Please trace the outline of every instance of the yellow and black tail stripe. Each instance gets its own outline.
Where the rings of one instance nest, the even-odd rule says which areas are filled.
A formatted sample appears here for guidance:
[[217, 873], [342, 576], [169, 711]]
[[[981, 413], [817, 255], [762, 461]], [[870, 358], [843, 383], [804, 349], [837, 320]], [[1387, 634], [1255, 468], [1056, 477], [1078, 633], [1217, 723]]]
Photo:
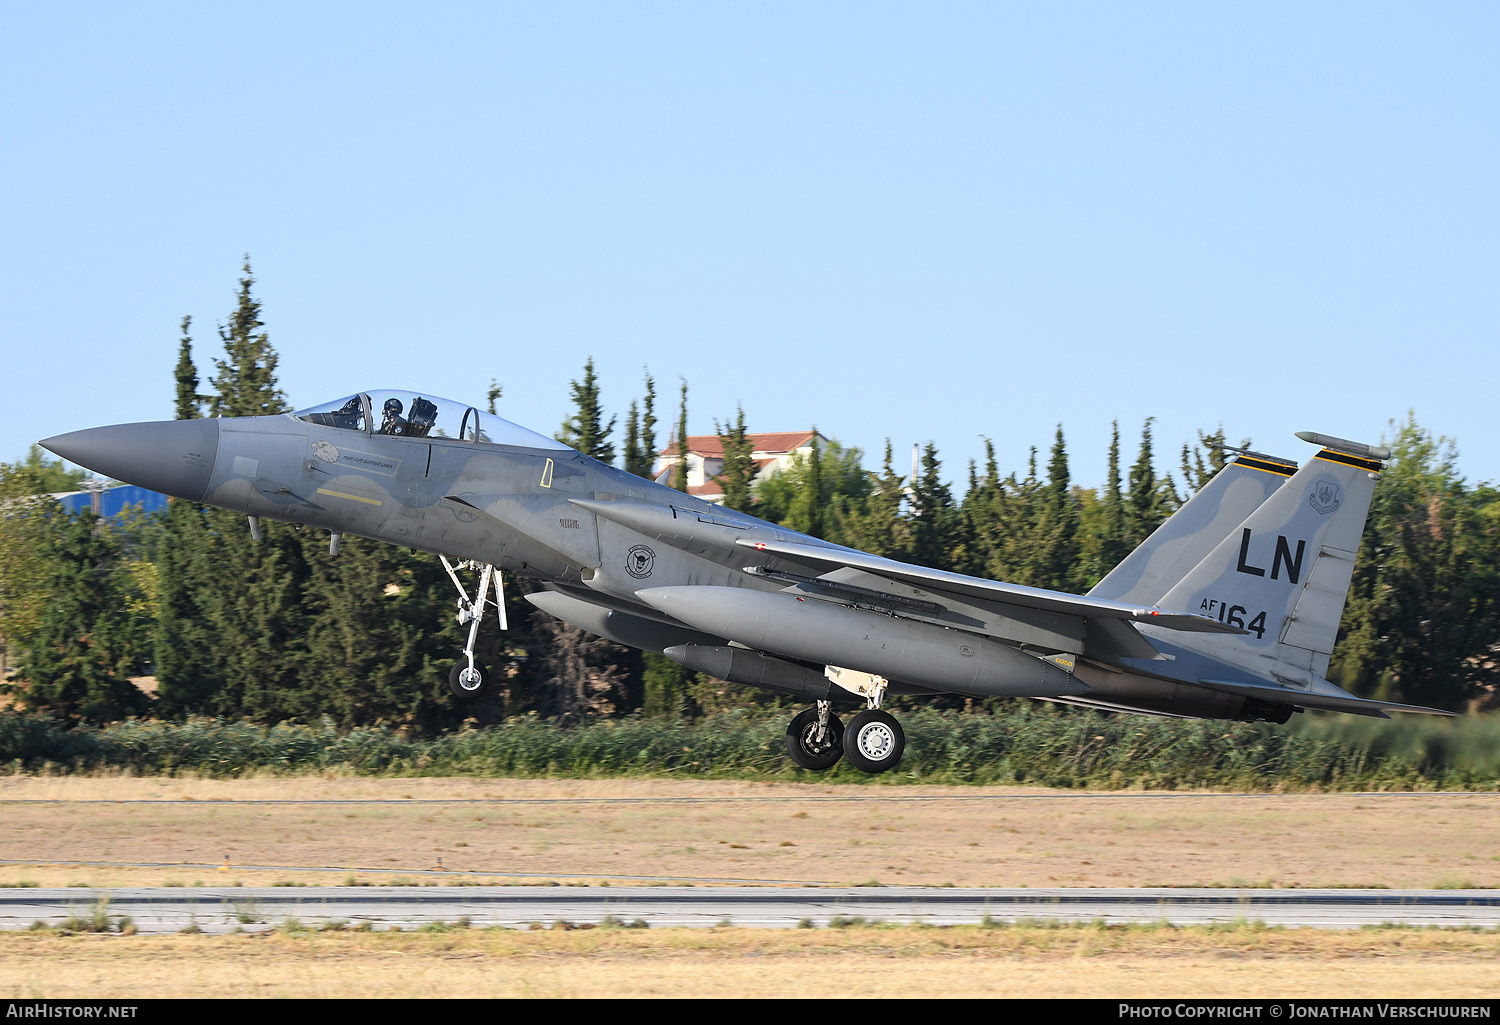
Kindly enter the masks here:
[[1315, 458], [1357, 467], [1373, 472], [1380, 472], [1383, 468], [1383, 463], [1378, 460], [1361, 457], [1339, 452], [1325, 448]]
[[1293, 475], [1297, 468], [1295, 464], [1275, 462], [1267, 460], [1243, 455], [1235, 456], [1232, 462], [1237, 465], [1289, 477]]

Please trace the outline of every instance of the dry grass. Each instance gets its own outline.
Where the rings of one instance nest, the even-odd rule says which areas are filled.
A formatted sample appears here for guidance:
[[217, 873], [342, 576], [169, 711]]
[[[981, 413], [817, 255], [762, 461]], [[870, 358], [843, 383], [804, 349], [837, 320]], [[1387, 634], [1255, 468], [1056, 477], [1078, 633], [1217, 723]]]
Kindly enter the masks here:
[[344, 997], [773, 997], [777, 996], [1183, 998], [1235, 997], [1500, 998], [1500, 937], [1492, 933], [1205, 929], [901, 927], [806, 931], [704, 930], [479, 931], [436, 933], [278, 933], [255, 936], [100, 937], [26, 933], [0, 935], [0, 996], [9, 998]]
[[[0, 883], [99, 886], [300, 882], [336, 885], [353, 873], [361, 882], [439, 882], [565, 878], [714, 878], [980, 886], [1274, 885], [1279, 886], [1500, 886], [1500, 798], [1483, 796], [1061, 794], [1022, 788], [844, 787], [716, 782], [301, 778], [235, 780], [0, 777], [0, 859]], [[278, 933], [256, 936], [124, 936], [0, 933], [0, 996], [11, 998], [247, 996], [333, 997], [970, 996], [1007, 997], [1500, 997], [1500, 934], [1410, 930], [1344, 931], [1259, 929], [886, 927], [819, 930], [456, 931], [437, 933]], [[388, 803], [251, 804], [254, 800]], [[228, 853], [231, 874], [191, 866], [218, 866]], [[427, 876], [440, 856], [447, 873]]]
[[[0, 866], [2, 884], [126, 886], [224, 882], [203, 868], [229, 861], [234, 878], [248, 885], [339, 883], [352, 871], [367, 884], [442, 867], [449, 878], [422, 875], [422, 880], [713, 879], [1013, 887], [1097, 886], [1500, 887], [1500, 797], [1485, 795], [1169, 795], [1157, 793], [1077, 794], [1024, 788], [844, 787], [697, 781], [596, 781], [310, 778], [231, 780], [0, 777], [0, 859], [25, 863]], [[254, 800], [386, 803], [251, 804]], [[172, 801], [160, 804], [108, 803], [126, 800]], [[68, 863], [109, 862], [96, 868]]]

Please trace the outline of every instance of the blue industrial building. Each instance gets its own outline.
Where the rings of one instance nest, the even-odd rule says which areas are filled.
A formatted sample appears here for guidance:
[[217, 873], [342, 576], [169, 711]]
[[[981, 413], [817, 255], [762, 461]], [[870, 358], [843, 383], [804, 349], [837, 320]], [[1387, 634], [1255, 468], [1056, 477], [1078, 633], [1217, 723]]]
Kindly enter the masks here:
[[166, 510], [168, 496], [133, 485], [123, 484], [99, 489], [62, 493], [53, 495], [69, 513], [76, 514], [90, 509], [103, 518], [112, 518], [121, 514], [127, 506], [139, 506], [143, 512], [149, 513]]

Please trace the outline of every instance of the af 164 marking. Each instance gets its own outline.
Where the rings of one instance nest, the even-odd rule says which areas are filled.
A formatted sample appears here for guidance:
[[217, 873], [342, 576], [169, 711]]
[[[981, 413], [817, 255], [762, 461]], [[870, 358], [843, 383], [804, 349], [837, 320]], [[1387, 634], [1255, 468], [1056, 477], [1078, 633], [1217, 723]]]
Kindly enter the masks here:
[[1267, 615], [1265, 611], [1260, 611], [1247, 623], [1243, 618], [1250, 613], [1243, 605], [1232, 605], [1218, 599], [1204, 598], [1200, 604], [1200, 614], [1216, 619], [1220, 622], [1253, 632], [1259, 640], [1264, 638]]

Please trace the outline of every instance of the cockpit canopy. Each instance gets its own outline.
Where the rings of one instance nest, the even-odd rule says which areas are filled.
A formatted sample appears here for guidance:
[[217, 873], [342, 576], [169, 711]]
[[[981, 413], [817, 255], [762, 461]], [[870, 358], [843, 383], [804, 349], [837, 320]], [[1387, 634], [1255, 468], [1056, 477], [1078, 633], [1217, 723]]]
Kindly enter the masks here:
[[401, 390], [381, 389], [361, 393], [297, 411], [293, 415], [307, 422], [345, 430], [417, 438], [441, 438], [473, 443], [556, 449], [567, 449], [562, 443], [521, 427], [502, 418], [463, 403], [427, 394]]

